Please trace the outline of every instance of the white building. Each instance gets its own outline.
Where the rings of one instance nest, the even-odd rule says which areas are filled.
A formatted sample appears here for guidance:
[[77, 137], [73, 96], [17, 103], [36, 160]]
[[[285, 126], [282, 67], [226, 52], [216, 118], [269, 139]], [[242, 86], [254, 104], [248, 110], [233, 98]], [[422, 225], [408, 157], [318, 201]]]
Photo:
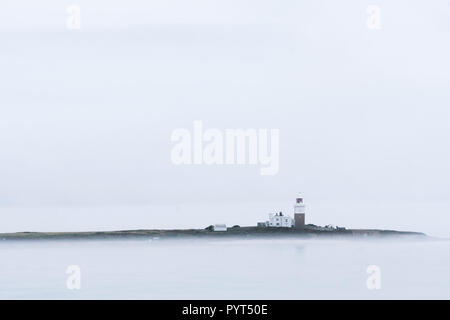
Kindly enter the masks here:
[[281, 211], [280, 213], [274, 214], [273, 213], [269, 214], [269, 221], [265, 222], [268, 227], [289, 227], [289, 228], [294, 226], [294, 221], [291, 217], [283, 215]]
[[294, 227], [298, 229], [302, 229], [305, 228], [305, 206], [303, 198], [300, 194], [296, 199], [294, 206], [294, 218], [287, 216], [283, 215], [281, 212], [274, 214], [273, 213], [269, 214], [269, 220], [265, 222], [258, 222], [257, 225], [259, 227], [285, 227], [289, 228]]
[[215, 224], [213, 227], [213, 231], [221, 231], [219, 232], [227, 231], [227, 229], [226, 224]]

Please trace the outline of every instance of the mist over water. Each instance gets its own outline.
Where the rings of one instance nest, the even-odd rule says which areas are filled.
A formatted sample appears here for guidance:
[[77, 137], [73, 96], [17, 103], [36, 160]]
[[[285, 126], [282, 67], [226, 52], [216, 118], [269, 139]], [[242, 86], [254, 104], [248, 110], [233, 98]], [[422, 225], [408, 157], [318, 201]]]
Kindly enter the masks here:
[[[266, 240], [170, 241], [130, 241], [14, 242], [0, 241], [0, 298], [5, 299], [185, 299], [396, 299], [445, 299], [450, 297], [450, 279], [447, 274], [450, 267], [450, 241], [392, 239], [388, 240], [281, 240], [270, 239]], [[79, 265], [81, 272], [81, 290], [68, 290], [66, 283], [68, 276], [65, 271], [69, 265]], [[366, 272], [369, 265], [377, 265], [380, 269], [381, 289], [369, 290], [366, 283], [370, 275]]]
[[[80, 30], [67, 29], [67, 2], [56, 0], [18, 0], [2, 2], [0, 21], [0, 232], [41, 231], [45, 232], [204, 228], [212, 224], [251, 226], [267, 219], [267, 213], [281, 211], [290, 216], [297, 191], [305, 194], [307, 224], [423, 232], [431, 236], [450, 237], [450, 169], [449, 127], [450, 83], [449, 1], [396, 0], [379, 2], [381, 26], [375, 30], [367, 27], [369, 2], [243, 0], [177, 0], [77, 1], [81, 16]], [[374, 241], [318, 240], [137, 241], [15, 242], [0, 240], [0, 298], [85, 299], [103, 298], [228, 299], [332, 299], [450, 298], [450, 242], [442, 240], [380, 240]], [[172, 133], [180, 127], [192, 132], [195, 120], [222, 133], [228, 129], [279, 129], [279, 172], [273, 176], [261, 176], [257, 165], [176, 165], [171, 161]], [[68, 265], [81, 267], [81, 290], [69, 290], [66, 286]], [[381, 272], [381, 289], [367, 289], [367, 267], [376, 265]]]
[[[257, 222], [267, 220], [268, 213], [282, 211], [285, 215], [293, 216], [293, 199], [282, 201], [195, 203], [184, 203], [168, 205], [102, 206], [82, 207], [78, 206], [68, 207], [18, 207], [14, 208], [0, 207], [0, 215], [4, 221], [0, 225], [0, 233], [28, 231], [40, 232], [101, 231], [141, 229], [171, 229], [204, 228], [211, 224], [224, 223], [228, 226], [238, 225], [243, 226], [256, 226]], [[323, 226], [329, 224], [350, 228], [392, 229], [394, 230], [423, 232], [430, 236], [445, 237], [450, 237], [450, 224], [440, 222], [447, 221], [450, 204], [445, 202], [400, 202], [396, 203], [388, 202], [364, 203], [338, 202], [325, 203], [309, 201], [307, 205], [306, 224], [310, 223]]]

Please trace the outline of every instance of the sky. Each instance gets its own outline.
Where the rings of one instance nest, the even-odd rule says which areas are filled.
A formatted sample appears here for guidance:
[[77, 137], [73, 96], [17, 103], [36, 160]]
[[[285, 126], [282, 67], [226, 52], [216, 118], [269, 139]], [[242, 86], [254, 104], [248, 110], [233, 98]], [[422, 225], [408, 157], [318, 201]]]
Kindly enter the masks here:
[[[450, 83], [450, 2], [441, 0], [423, 1], [216, 1], [55, 1], [2, 1], [0, 9], [0, 231], [94, 229], [152, 226], [203, 226], [207, 221], [249, 223], [276, 210], [292, 210], [292, 202], [299, 191], [304, 195], [312, 222], [342, 224], [353, 226], [412, 229], [450, 236], [450, 170], [449, 127]], [[179, 127], [191, 130], [196, 119], [202, 121], [205, 127], [221, 130], [237, 128], [280, 129], [279, 170], [276, 175], [261, 176], [256, 165], [174, 165], [171, 160], [171, 133]], [[67, 29], [68, 5], [80, 6], [80, 30]], [[380, 7], [380, 29], [369, 29], [367, 24], [369, 4]]]

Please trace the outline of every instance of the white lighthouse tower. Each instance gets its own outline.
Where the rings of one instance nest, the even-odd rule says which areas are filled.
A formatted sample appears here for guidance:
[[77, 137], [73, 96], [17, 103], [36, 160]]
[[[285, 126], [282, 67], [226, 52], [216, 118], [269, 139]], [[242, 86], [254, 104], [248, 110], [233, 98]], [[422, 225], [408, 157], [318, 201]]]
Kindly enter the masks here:
[[305, 226], [305, 206], [303, 198], [301, 194], [299, 194], [294, 205], [294, 225], [296, 229], [303, 229]]

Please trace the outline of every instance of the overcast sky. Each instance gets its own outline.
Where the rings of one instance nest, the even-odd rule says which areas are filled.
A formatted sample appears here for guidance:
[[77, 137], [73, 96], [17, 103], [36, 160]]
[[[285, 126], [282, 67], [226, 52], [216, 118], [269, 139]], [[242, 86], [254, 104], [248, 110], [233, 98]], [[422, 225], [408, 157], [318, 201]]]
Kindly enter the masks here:
[[[416, 203], [442, 204], [432, 224], [449, 224], [450, 156], [449, 140], [450, 134], [450, 2], [446, 0], [420, 1], [229, 1], [187, 1], [175, 0], [153, 1], [44, 1], [4, 0], [0, 6], [0, 205], [7, 220], [12, 221], [11, 209], [17, 208], [168, 205], [193, 203], [214, 204], [271, 201], [290, 205], [297, 192], [301, 190], [312, 206], [329, 205], [345, 202], [376, 208], [389, 202], [395, 207], [395, 222], [411, 219], [409, 208]], [[278, 175], [260, 176], [258, 166], [174, 165], [170, 159], [172, 131], [177, 128], [192, 129], [193, 120], [201, 120], [207, 128], [280, 129], [280, 164]], [[372, 3], [381, 8], [381, 30], [371, 30], [366, 26], [367, 8]], [[81, 8], [81, 30], [67, 30], [67, 7], [72, 3]], [[423, 212], [415, 207], [414, 217], [418, 221]], [[14, 228], [20, 228], [20, 221], [15, 221]]]

